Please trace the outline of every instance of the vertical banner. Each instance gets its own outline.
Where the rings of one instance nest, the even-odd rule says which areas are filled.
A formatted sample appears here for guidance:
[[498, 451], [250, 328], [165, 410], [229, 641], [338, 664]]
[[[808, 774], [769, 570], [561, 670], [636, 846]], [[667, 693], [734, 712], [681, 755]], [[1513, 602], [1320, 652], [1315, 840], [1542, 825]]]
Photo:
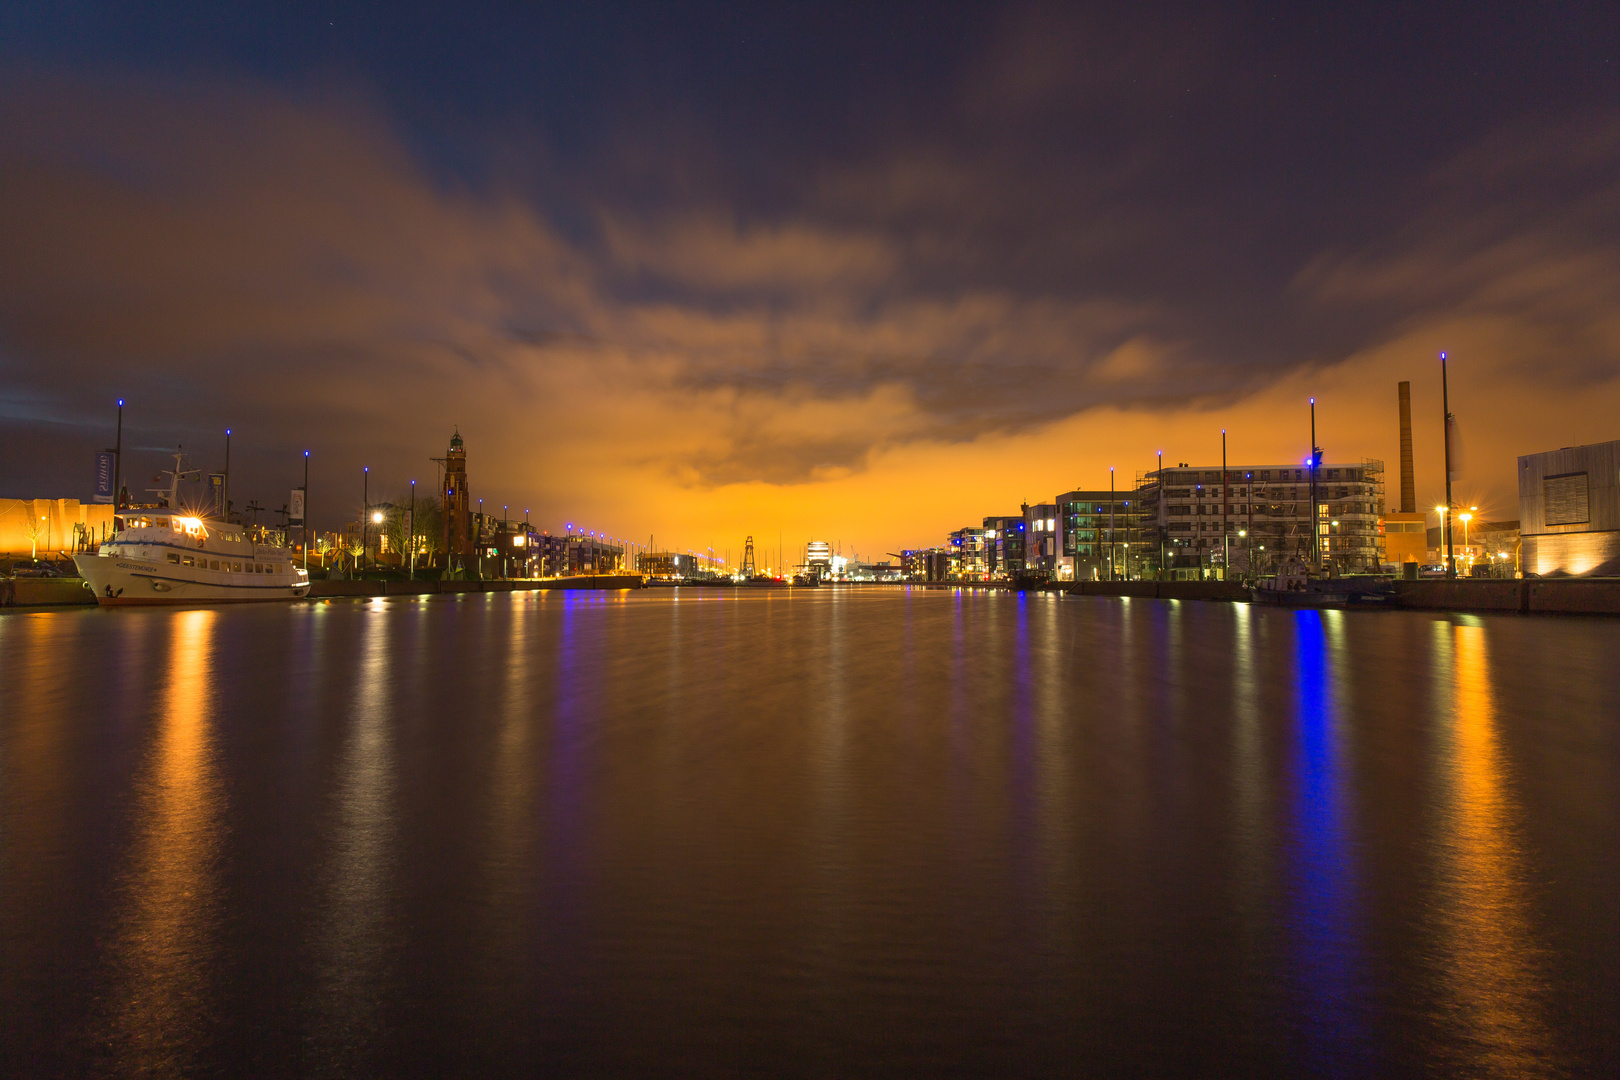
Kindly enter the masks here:
[[94, 504], [109, 504], [113, 502], [113, 481], [114, 469], [113, 465], [114, 453], [104, 451], [96, 453]]
[[210, 477], [210, 485], [214, 506], [214, 517], [224, 520], [223, 494], [223, 473], [212, 473]]
[[301, 488], [291, 490], [289, 508], [289, 519], [291, 523], [303, 524], [305, 511], [304, 504], [305, 492]]

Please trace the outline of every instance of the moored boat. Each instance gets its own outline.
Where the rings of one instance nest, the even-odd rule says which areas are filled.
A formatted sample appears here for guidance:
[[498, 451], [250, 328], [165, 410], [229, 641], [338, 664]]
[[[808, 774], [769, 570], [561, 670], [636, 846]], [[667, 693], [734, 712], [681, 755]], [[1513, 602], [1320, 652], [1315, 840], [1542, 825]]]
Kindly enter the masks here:
[[164, 507], [121, 510], [115, 515], [119, 529], [94, 552], [74, 555], [74, 563], [100, 605], [159, 605], [286, 600], [306, 597], [309, 591], [308, 572], [295, 564], [292, 551], [266, 534], [239, 524], [215, 520], [175, 509], [181, 463], [178, 456]]
[[1293, 560], [1274, 576], [1262, 579], [1250, 590], [1252, 602], [1290, 608], [1311, 609], [1388, 606], [1393, 603], [1396, 594], [1390, 582], [1384, 579], [1369, 577], [1314, 577], [1305, 564]]

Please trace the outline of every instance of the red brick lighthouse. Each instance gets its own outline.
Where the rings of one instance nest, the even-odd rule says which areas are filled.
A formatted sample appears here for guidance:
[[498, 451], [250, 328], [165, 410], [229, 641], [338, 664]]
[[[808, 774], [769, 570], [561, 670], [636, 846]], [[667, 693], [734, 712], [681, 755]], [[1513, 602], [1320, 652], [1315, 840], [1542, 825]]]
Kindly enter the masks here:
[[470, 498], [463, 441], [457, 428], [451, 439], [445, 462], [445, 478], [443, 495], [444, 545], [448, 556], [470, 556], [474, 550], [470, 527]]

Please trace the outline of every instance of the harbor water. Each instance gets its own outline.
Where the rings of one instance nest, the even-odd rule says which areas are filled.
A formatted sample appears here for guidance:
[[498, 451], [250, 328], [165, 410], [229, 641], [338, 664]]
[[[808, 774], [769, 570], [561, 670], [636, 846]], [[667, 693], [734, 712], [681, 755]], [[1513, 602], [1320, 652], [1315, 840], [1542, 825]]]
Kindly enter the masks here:
[[828, 589], [469, 595], [179, 609], [0, 613], [0, 1075], [1377, 1075], [1617, 1075], [1620, 1057], [1620, 620], [1280, 610], [1233, 604], [916, 590]]

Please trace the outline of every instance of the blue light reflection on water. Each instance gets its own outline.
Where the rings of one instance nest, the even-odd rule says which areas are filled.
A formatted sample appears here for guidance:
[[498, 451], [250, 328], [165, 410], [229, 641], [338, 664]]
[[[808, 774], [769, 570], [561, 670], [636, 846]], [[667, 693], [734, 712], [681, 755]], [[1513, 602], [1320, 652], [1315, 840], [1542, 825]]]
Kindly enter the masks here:
[[1294, 882], [1288, 916], [1297, 952], [1295, 971], [1301, 993], [1310, 1001], [1311, 1029], [1304, 1033], [1302, 1055], [1317, 1076], [1358, 1070], [1366, 1048], [1355, 999], [1356, 922], [1354, 875], [1337, 684], [1341, 674], [1321, 611], [1295, 612], [1296, 669], [1292, 867]]

